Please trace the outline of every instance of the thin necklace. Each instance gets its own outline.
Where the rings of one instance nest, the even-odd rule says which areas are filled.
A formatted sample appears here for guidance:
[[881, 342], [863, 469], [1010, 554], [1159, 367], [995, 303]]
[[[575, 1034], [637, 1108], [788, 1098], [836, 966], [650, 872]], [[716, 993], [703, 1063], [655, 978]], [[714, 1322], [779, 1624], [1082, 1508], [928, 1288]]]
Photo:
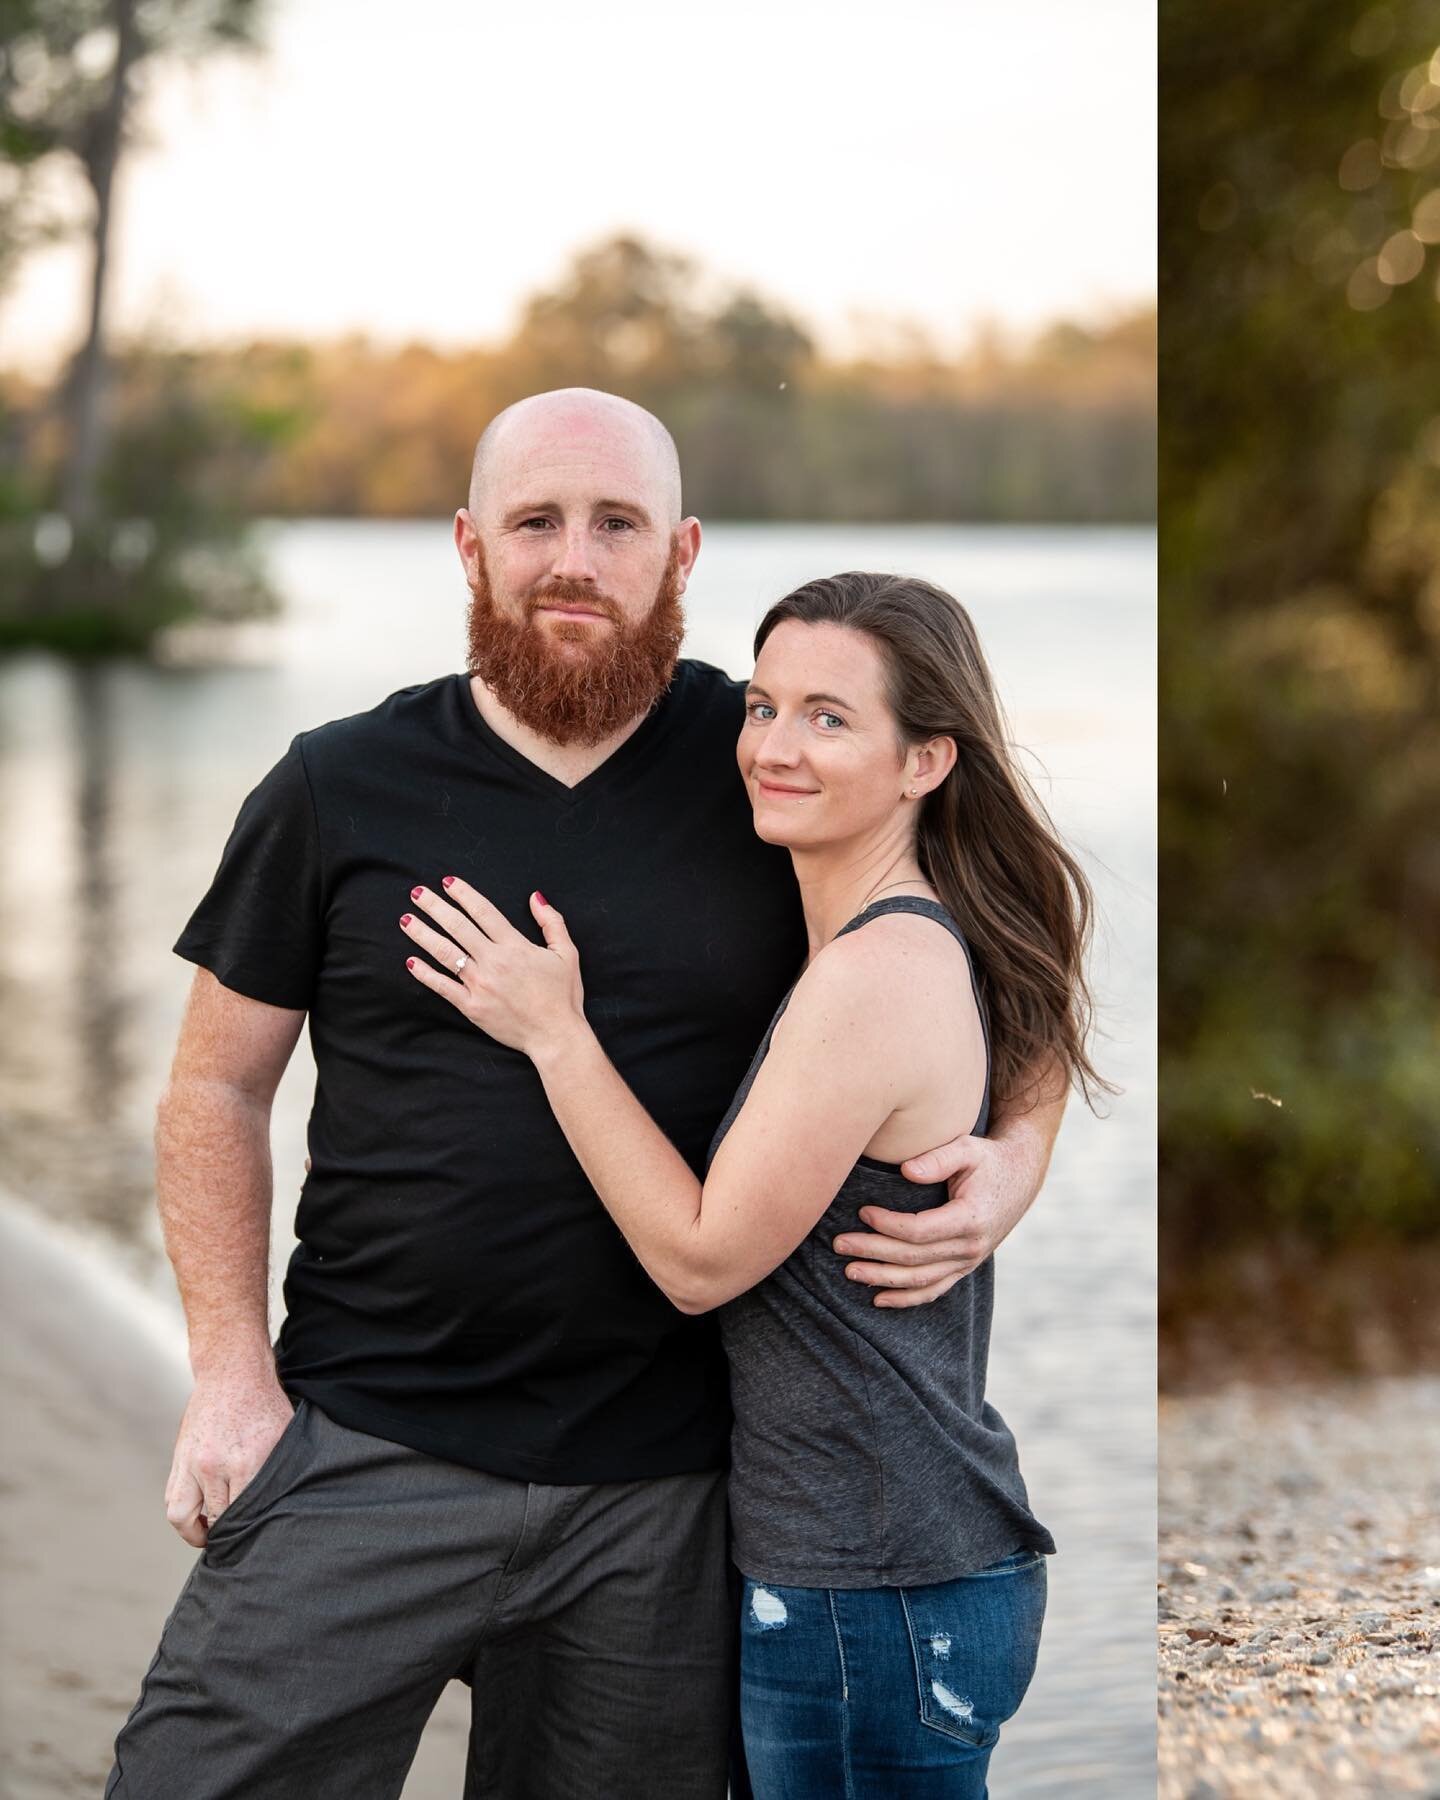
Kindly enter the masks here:
[[871, 891], [862, 902], [861, 912], [867, 907], [877, 894], [886, 892], [889, 888], [920, 883], [925, 881], [923, 874], [914, 877], [897, 880], [882, 887]]

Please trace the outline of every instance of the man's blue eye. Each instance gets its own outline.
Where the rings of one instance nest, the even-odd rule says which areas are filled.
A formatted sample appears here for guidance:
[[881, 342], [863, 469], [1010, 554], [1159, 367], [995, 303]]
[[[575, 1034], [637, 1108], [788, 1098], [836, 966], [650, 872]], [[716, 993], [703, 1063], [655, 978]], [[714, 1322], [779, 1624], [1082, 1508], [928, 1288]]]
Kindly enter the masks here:
[[612, 526], [618, 526], [622, 527], [627, 531], [634, 529], [632, 521], [620, 518], [611, 518], [605, 521], [607, 527]]

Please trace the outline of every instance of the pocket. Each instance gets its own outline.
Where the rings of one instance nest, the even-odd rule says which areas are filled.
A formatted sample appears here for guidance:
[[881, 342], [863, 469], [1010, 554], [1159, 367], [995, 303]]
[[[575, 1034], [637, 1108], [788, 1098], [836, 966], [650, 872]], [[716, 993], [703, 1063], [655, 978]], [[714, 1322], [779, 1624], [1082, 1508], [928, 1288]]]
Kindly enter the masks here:
[[299, 1429], [308, 1401], [302, 1397], [296, 1403], [294, 1412], [259, 1468], [251, 1479], [211, 1525], [207, 1537], [207, 1547], [218, 1532], [224, 1532], [254, 1516], [269, 1501], [277, 1497], [286, 1464], [300, 1434]]
[[989, 1749], [998, 1741], [1000, 1726], [1018, 1710], [1035, 1670], [1046, 1602], [1047, 1574], [1044, 1555], [1025, 1549], [974, 1573], [944, 1584], [899, 1590], [914, 1660], [921, 1723], [977, 1749]]

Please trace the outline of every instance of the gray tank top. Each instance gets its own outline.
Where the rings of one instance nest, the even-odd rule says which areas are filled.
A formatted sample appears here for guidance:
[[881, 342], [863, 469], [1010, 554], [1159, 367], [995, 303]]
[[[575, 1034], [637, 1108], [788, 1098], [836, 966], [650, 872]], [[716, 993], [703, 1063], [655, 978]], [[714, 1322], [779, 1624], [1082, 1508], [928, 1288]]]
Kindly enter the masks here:
[[[970, 1573], [1024, 1547], [1053, 1554], [1054, 1539], [1031, 1513], [1012, 1435], [984, 1395], [995, 1276], [992, 1257], [930, 1306], [903, 1309], [875, 1308], [872, 1289], [849, 1280], [830, 1243], [842, 1230], [864, 1229], [857, 1212], [866, 1203], [914, 1213], [946, 1199], [945, 1184], [914, 1185], [894, 1165], [861, 1156], [812, 1232], [771, 1276], [720, 1310], [721, 1328], [730, 1366], [734, 1415], [730, 1493], [734, 1560], [746, 1577], [782, 1585], [845, 1588], [929, 1585]], [[849, 933], [884, 913], [915, 912], [947, 928], [963, 946], [983, 1024], [986, 1016], [968, 945], [950, 913], [935, 901], [903, 895], [873, 903], [842, 929]], [[743, 1104], [794, 988], [785, 996], [711, 1145], [711, 1160]], [[983, 1135], [989, 1122], [989, 1025], [985, 1091], [974, 1134]]]

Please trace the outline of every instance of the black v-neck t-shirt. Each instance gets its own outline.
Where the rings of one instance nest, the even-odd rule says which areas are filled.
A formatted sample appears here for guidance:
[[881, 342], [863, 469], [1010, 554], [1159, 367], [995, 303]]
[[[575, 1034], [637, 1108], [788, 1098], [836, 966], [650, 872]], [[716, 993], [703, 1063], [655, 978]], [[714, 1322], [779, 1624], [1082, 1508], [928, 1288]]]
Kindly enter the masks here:
[[682, 660], [667, 694], [628, 740], [584, 781], [568, 789], [502, 741], [481, 718], [463, 674], [397, 692], [371, 711], [303, 733], [244, 804], [213, 883], [175, 947], [232, 990], [275, 1006], [307, 1010], [318, 1080], [277, 1357], [283, 1384], [350, 1427], [499, 1475], [548, 1483], [622, 1481], [724, 1466], [729, 1422], [726, 1373], [714, 1319], [681, 1316], [650, 1282], [598, 1200], [559, 1130], [529, 1058], [492, 1040], [405, 970], [410, 945], [397, 925], [413, 886], [460, 874], [538, 943], [527, 897], [538, 887], [563, 913], [580, 954], [588, 1018], [618, 1070], [696, 1172], [770, 1017], [804, 957], [803, 921], [788, 856], [757, 839], [733, 751], [743, 717], [743, 689], [715, 668]]

